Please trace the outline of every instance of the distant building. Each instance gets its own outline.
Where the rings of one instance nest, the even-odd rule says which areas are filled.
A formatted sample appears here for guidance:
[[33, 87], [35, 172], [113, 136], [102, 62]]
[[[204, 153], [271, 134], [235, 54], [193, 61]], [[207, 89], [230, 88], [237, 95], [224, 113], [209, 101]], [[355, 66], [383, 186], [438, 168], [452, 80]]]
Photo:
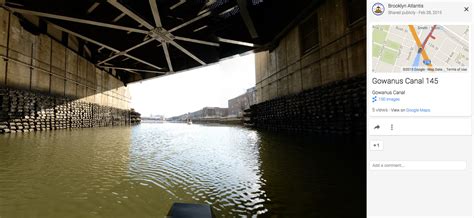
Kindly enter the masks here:
[[209, 118], [224, 117], [228, 116], [228, 108], [210, 107], [204, 107], [202, 111], [202, 116], [205, 118]]
[[248, 109], [252, 105], [256, 103], [256, 89], [257, 88], [254, 87], [247, 89], [246, 93], [232, 99], [228, 100], [228, 112], [229, 116], [236, 117], [242, 117], [243, 115], [244, 110]]
[[164, 121], [165, 119], [164, 115], [154, 115], [152, 114], [148, 117], [142, 117], [141, 119], [145, 121], [145, 120], [148, 121]]
[[193, 112], [169, 118], [169, 120], [176, 121], [184, 121], [188, 119], [193, 119], [212, 118], [216, 118], [227, 117], [228, 115], [228, 109], [226, 108], [212, 107], [204, 107], [203, 109]]
[[165, 119], [164, 115], [151, 115], [150, 118], [161, 120], [164, 120]]

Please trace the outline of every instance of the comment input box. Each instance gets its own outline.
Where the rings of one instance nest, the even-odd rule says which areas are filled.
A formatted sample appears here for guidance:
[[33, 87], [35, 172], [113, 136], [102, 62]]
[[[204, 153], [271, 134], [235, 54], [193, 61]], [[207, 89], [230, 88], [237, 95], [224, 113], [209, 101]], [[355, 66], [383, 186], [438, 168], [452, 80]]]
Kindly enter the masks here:
[[370, 161], [370, 170], [392, 171], [421, 170], [465, 170], [467, 165], [465, 161]]

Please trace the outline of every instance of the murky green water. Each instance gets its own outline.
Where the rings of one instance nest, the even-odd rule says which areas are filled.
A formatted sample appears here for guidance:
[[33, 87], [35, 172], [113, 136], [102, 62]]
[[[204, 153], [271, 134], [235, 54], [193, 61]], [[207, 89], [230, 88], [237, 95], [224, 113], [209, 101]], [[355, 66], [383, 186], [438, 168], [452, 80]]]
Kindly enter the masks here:
[[0, 217], [165, 217], [173, 202], [209, 203], [218, 217], [233, 217], [243, 215], [276, 215], [280, 217], [352, 217], [361, 216], [365, 206], [363, 174], [364, 165], [363, 150], [355, 154], [354, 140], [322, 140], [317, 136], [289, 135], [266, 133], [235, 126], [212, 126], [177, 124], [143, 124], [132, 127], [98, 128], [0, 135]]

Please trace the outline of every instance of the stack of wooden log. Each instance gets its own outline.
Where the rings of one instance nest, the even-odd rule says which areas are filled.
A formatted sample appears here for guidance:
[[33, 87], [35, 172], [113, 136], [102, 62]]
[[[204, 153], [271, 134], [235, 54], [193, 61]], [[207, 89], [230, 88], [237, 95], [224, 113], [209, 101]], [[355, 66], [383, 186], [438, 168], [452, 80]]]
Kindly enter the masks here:
[[72, 128], [85, 128], [102, 126], [123, 125], [130, 123], [130, 110], [124, 110], [67, 98], [42, 94], [33, 92], [8, 88], [0, 88], [0, 133], [30, 132], [35, 131], [54, 130]]
[[132, 125], [135, 124], [139, 124], [141, 121], [141, 114], [137, 112], [133, 109], [131, 109], [130, 117], [130, 121]]
[[365, 102], [366, 96], [365, 88], [366, 84], [365, 77], [358, 77], [332, 83], [305, 91], [299, 94], [282, 97], [251, 106], [250, 112], [249, 116], [250, 120], [249, 124], [259, 128], [278, 131], [312, 132], [324, 134], [364, 134], [366, 126], [365, 114], [366, 114]]
[[54, 122], [53, 129], [65, 129], [67, 126], [67, 114], [68, 112], [67, 101], [66, 101], [62, 99], [56, 99], [56, 101], [54, 107]]
[[36, 105], [36, 110], [35, 123], [36, 131], [45, 130], [49, 130], [51, 127], [52, 121], [54, 124], [54, 111], [52, 108], [54, 104], [54, 103], [50, 97], [44, 96], [39, 95], [37, 98]]

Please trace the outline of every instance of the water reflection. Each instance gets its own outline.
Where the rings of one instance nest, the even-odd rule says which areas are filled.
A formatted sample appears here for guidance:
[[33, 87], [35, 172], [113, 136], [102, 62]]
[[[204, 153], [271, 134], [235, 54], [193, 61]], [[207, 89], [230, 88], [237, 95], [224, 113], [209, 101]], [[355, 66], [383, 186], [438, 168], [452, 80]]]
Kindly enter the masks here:
[[213, 126], [174, 124], [143, 124], [131, 127], [87, 129], [0, 135], [0, 217], [163, 217], [167, 213], [173, 202], [190, 202], [211, 204], [218, 217], [262, 214], [286, 217], [355, 217], [362, 214], [364, 206], [363, 170], [365, 150], [357, 146], [361, 140], [345, 139], [329, 139], [308, 135], [266, 133], [235, 126]]
[[[111, 209], [120, 211], [121, 209], [116, 207], [117, 201], [112, 193], [120, 189], [120, 185], [127, 174], [128, 152], [130, 133], [129, 128], [110, 128], [97, 131], [83, 130], [39, 132], [23, 134], [0, 135], [0, 217], [60, 217], [71, 216], [84, 217], [97, 215], [101, 213], [106, 213]], [[106, 137], [107, 143], [101, 143], [104, 135], [115, 137]]]
[[260, 152], [262, 176], [266, 183], [262, 188], [266, 193], [268, 201], [263, 204], [269, 211], [268, 215], [276, 215], [284, 217], [365, 217], [365, 139], [358, 137], [336, 136], [331, 137], [303, 134], [276, 134], [269, 132], [260, 132]]
[[265, 194], [261, 187], [265, 183], [261, 178], [258, 137], [257, 132], [237, 127], [170, 124], [166, 125], [152, 124], [143, 124], [133, 130], [141, 134], [133, 134], [130, 155], [131, 159], [129, 169], [130, 177], [142, 186], [150, 188], [155, 186], [162, 187], [156, 195], [160, 197], [160, 201], [168, 206], [164, 209], [168, 209], [174, 201], [206, 203], [212, 205], [217, 214], [255, 214], [265, 212], [263, 205]]

